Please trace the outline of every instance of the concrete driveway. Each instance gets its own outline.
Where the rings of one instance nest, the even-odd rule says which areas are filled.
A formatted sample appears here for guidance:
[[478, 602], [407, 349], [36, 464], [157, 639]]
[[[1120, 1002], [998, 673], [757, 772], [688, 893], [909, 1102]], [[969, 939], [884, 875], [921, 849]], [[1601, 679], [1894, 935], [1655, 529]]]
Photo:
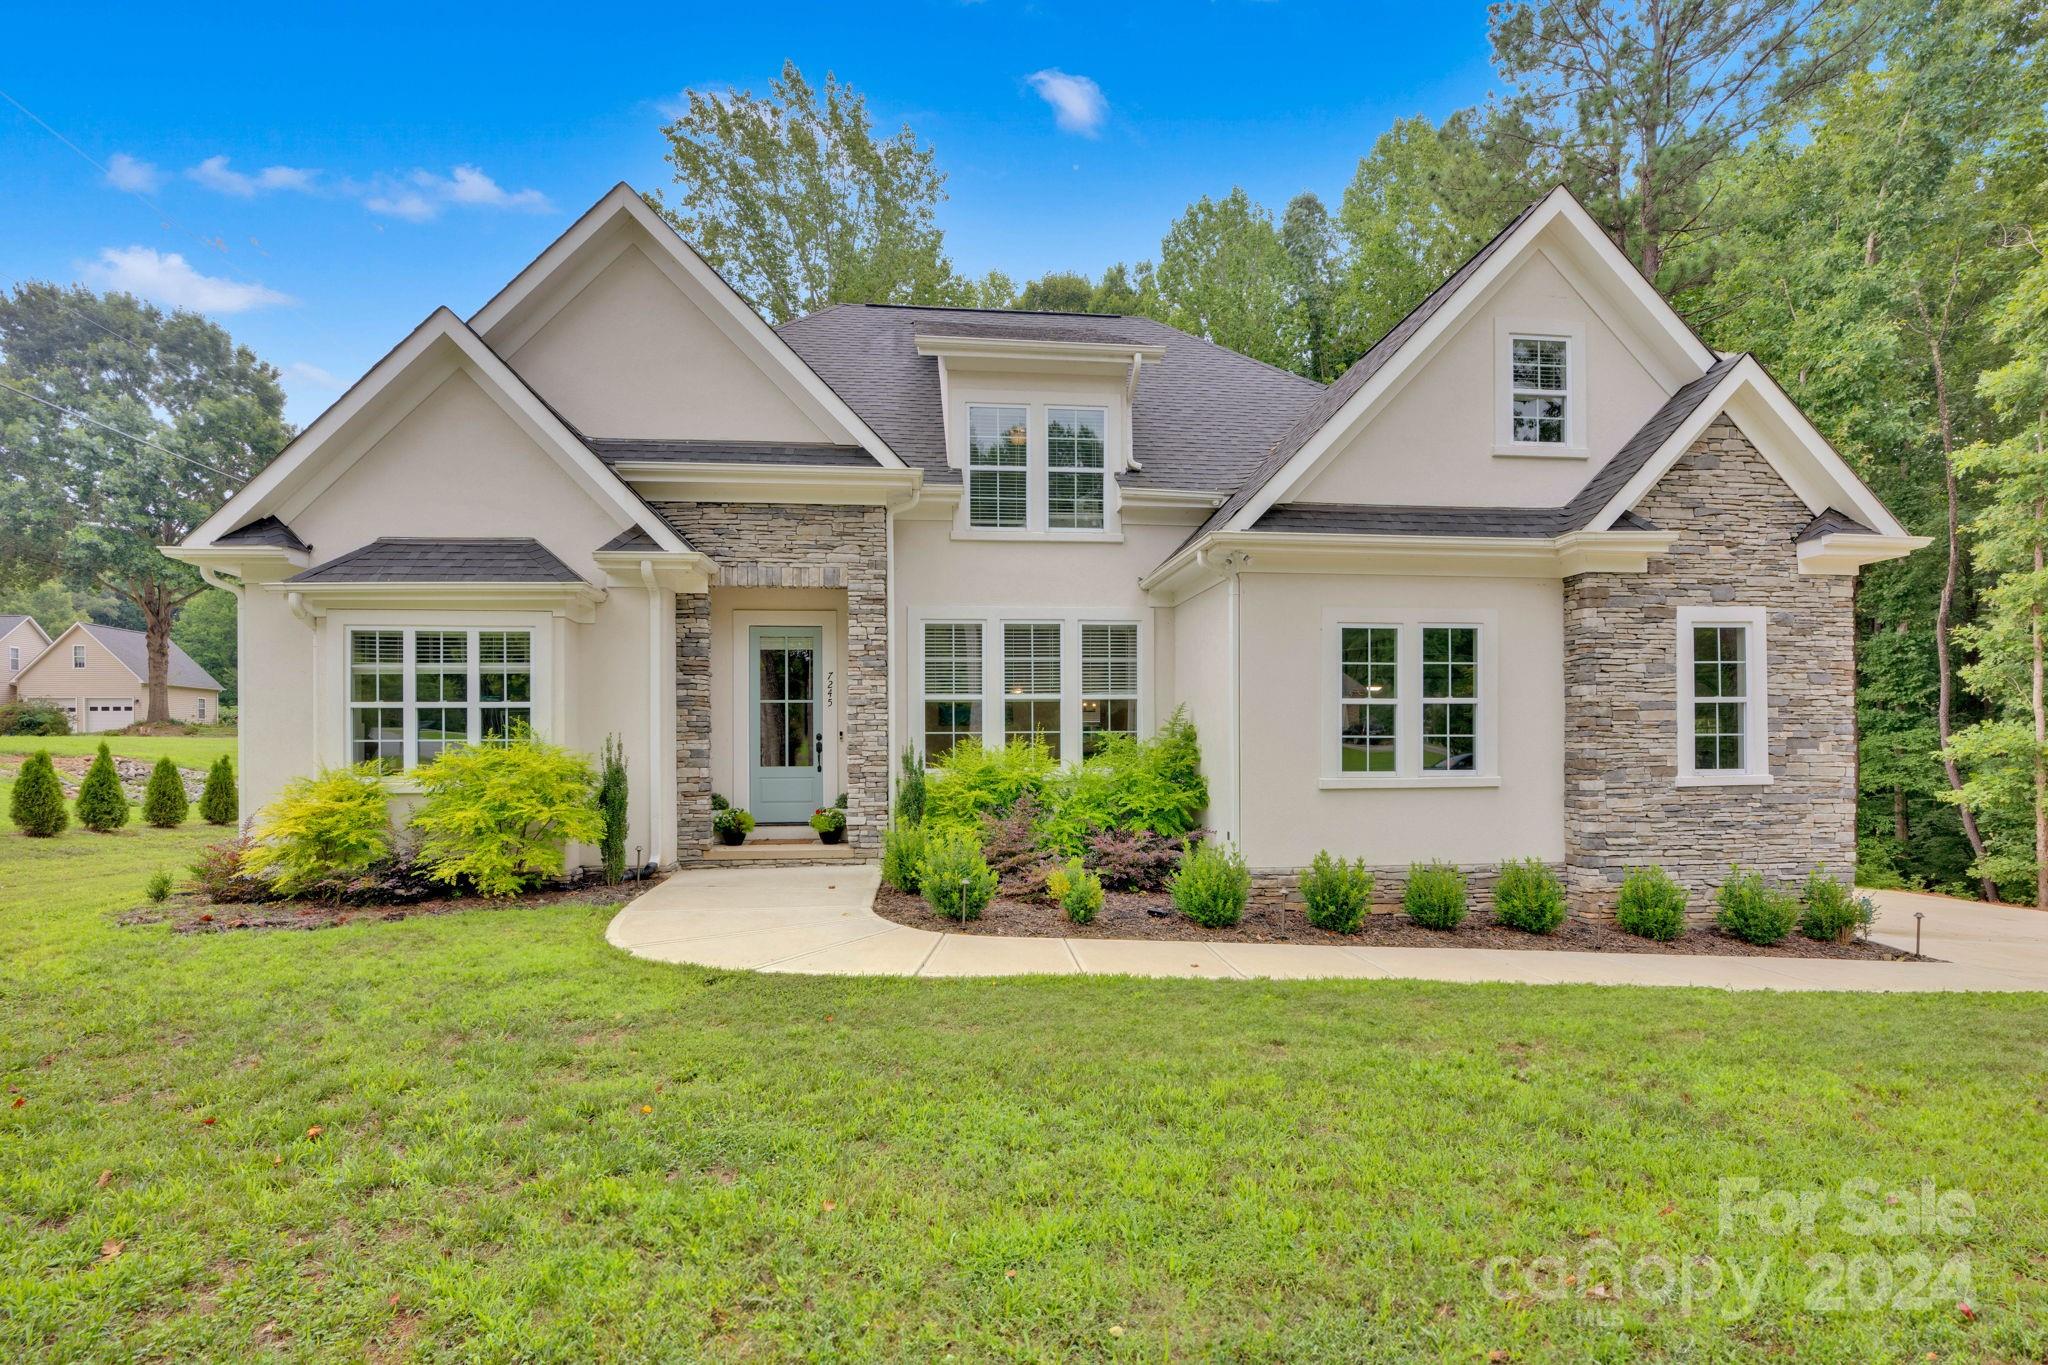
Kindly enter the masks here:
[[1025, 974], [1108, 974], [1225, 979], [1336, 977], [1713, 987], [1729, 989], [1892, 991], [2048, 991], [2048, 914], [1908, 893], [1876, 892], [1883, 911], [1875, 937], [1910, 950], [1918, 910], [1925, 954], [1946, 961], [1929, 963], [1421, 948], [990, 937], [903, 926], [877, 916], [870, 908], [880, 875], [873, 863], [824, 867], [715, 866], [680, 872], [623, 908], [606, 929], [609, 943], [642, 958], [703, 966], [814, 974], [997, 976]]

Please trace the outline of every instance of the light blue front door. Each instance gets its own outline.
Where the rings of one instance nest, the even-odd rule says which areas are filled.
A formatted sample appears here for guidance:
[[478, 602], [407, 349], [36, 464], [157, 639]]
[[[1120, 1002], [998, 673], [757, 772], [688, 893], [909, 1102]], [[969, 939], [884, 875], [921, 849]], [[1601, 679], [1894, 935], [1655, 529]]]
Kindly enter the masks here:
[[760, 823], [806, 823], [823, 801], [822, 711], [817, 697], [822, 637], [821, 627], [750, 627], [752, 746], [750, 810]]

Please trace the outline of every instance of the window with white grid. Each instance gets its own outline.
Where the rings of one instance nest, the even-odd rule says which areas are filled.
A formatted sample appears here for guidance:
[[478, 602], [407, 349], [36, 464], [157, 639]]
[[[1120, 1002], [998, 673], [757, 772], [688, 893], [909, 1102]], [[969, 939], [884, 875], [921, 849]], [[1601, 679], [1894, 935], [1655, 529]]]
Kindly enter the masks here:
[[930, 622], [923, 627], [923, 747], [927, 762], [940, 759], [963, 739], [980, 740], [983, 685], [983, 628], [979, 622]]
[[1047, 411], [1047, 525], [1053, 529], [1102, 529], [1104, 524], [1104, 466], [1106, 410], [1098, 408], [1051, 407]]
[[1061, 755], [1061, 626], [1057, 623], [1005, 623], [1003, 627], [1003, 726], [1006, 743], [1036, 743], [1045, 747], [1056, 761]]
[[1516, 443], [1562, 445], [1568, 443], [1569, 340], [1562, 337], [1514, 336], [1511, 340], [1511, 437]]
[[1137, 735], [1138, 659], [1138, 629], [1135, 623], [1082, 623], [1081, 628], [1081, 734], [1084, 757], [1095, 752], [1104, 737], [1112, 734]]
[[969, 525], [980, 528], [1025, 528], [1028, 520], [1028, 409], [1021, 405], [970, 405], [968, 411], [968, 485]]
[[532, 634], [527, 629], [431, 628], [351, 628], [347, 633], [348, 760], [352, 763], [370, 762], [393, 774], [430, 761], [450, 747], [463, 744], [504, 743], [533, 720]]

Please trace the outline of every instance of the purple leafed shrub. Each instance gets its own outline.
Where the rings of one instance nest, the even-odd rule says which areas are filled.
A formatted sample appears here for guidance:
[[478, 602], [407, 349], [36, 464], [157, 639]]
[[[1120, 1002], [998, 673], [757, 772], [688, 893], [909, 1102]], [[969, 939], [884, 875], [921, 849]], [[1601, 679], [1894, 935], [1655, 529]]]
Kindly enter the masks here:
[[1199, 831], [1186, 836], [1167, 837], [1146, 831], [1129, 832], [1106, 830], [1090, 835], [1085, 864], [1098, 875], [1106, 889], [1118, 891], [1162, 891], [1180, 863], [1185, 846], [1192, 846], [1200, 837]]

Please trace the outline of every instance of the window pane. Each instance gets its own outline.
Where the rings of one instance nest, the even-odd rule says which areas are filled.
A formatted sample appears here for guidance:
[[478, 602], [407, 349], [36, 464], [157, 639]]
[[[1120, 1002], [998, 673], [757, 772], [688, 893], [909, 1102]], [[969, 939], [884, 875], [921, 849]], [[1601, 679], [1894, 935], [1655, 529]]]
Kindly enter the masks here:
[[1104, 475], [1065, 473], [1055, 471], [1048, 475], [1048, 525], [1054, 529], [1101, 529], [1104, 524]]
[[1042, 744], [1056, 761], [1060, 757], [1060, 703], [1055, 699], [1011, 699], [1004, 703], [1004, 729], [1007, 742]]
[[404, 712], [402, 708], [365, 707], [351, 709], [351, 762], [377, 762], [386, 772], [398, 772], [403, 766], [403, 736]]
[[1048, 410], [1048, 465], [1053, 468], [1074, 468], [1101, 469], [1104, 465], [1104, 439], [1105, 415], [1102, 409], [1053, 408]]
[[1348, 772], [1394, 772], [1396, 768], [1396, 738], [1395, 709], [1391, 704], [1361, 703], [1342, 706], [1341, 770]]
[[1056, 624], [1005, 624], [1004, 629], [1004, 689], [1007, 694], [1058, 694], [1061, 686], [1060, 626]]
[[764, 701], [759, 706], [759, 729], [758, 762], [762, 768], [778, 768], [787, 766], [785, 758], [788, 748], [788, 719], [786, 707], [780, 701]]
[[1027, 410], [1021, 406], [973, 406], [969, 408], [968, 458], [969, 470], [969, 516], [971, 525], [983, 527], [1023, 527], [1026, 523]]
[[1564, 401], [1561, 397], [1531, 396], [1516, 395], [1513, 405], [1513, 440], [1528, 442], [1561, 442], [1564, 411]]
[[978, 624], [933, 623], [924, 627], [924, 680], [926, 694], [979, 696], [982, 688], [982, 627]]
[[483, 742], [503, 744], [508, 741], [517, 730], [523, 727], [530, 727], [530, 708], [522, 707], [487, 707], [482, 709], [480, 716]]
[[1560, 338], [1515, 338], [1512, 343], [1513, 355], [1513, 386], [1518, 389], [1562, 390], [1566, 388], [1566, 364], [1567, 342]]
[[1137, 628], [1135, 624], [1091, 624], [1082, 625], [1082, 682], [1084, 693], [1091, 695], [1114, 694], [1135, 694], [1138, 685]]
[[928, 760], [938, 760], [959, 740], [979, 737], [981, 729], [979, 701], [927, 701], [925, 708], [925, 751]]
[[1136, 701], [1128, 698], [1083, 699], [1081, 706], [1083, 756], [1093, 754], [1099, 749], [1101, 737], [1111, 734], [1136, 735]]
[[969, 408], [969, 455], [971, 464], [1024, 467], [1027, 457], [1027, 410], [1022, 406], [990, 406], [976, 405]]
[[1014, 528], [1025, 526], [1027, 521], [1027, 496], [1026, 473], [1021, 470], [990, 470], [976, 469], [970, 471], [969, 507], [971, 525], [979, 527]]
[[1397, 697], [1396, 631], [1391, 628], [1367, 628], [1344, 628], [1340, 637], [1343, 661], [1340, 684], [1344, 698], [1390, 701]]

